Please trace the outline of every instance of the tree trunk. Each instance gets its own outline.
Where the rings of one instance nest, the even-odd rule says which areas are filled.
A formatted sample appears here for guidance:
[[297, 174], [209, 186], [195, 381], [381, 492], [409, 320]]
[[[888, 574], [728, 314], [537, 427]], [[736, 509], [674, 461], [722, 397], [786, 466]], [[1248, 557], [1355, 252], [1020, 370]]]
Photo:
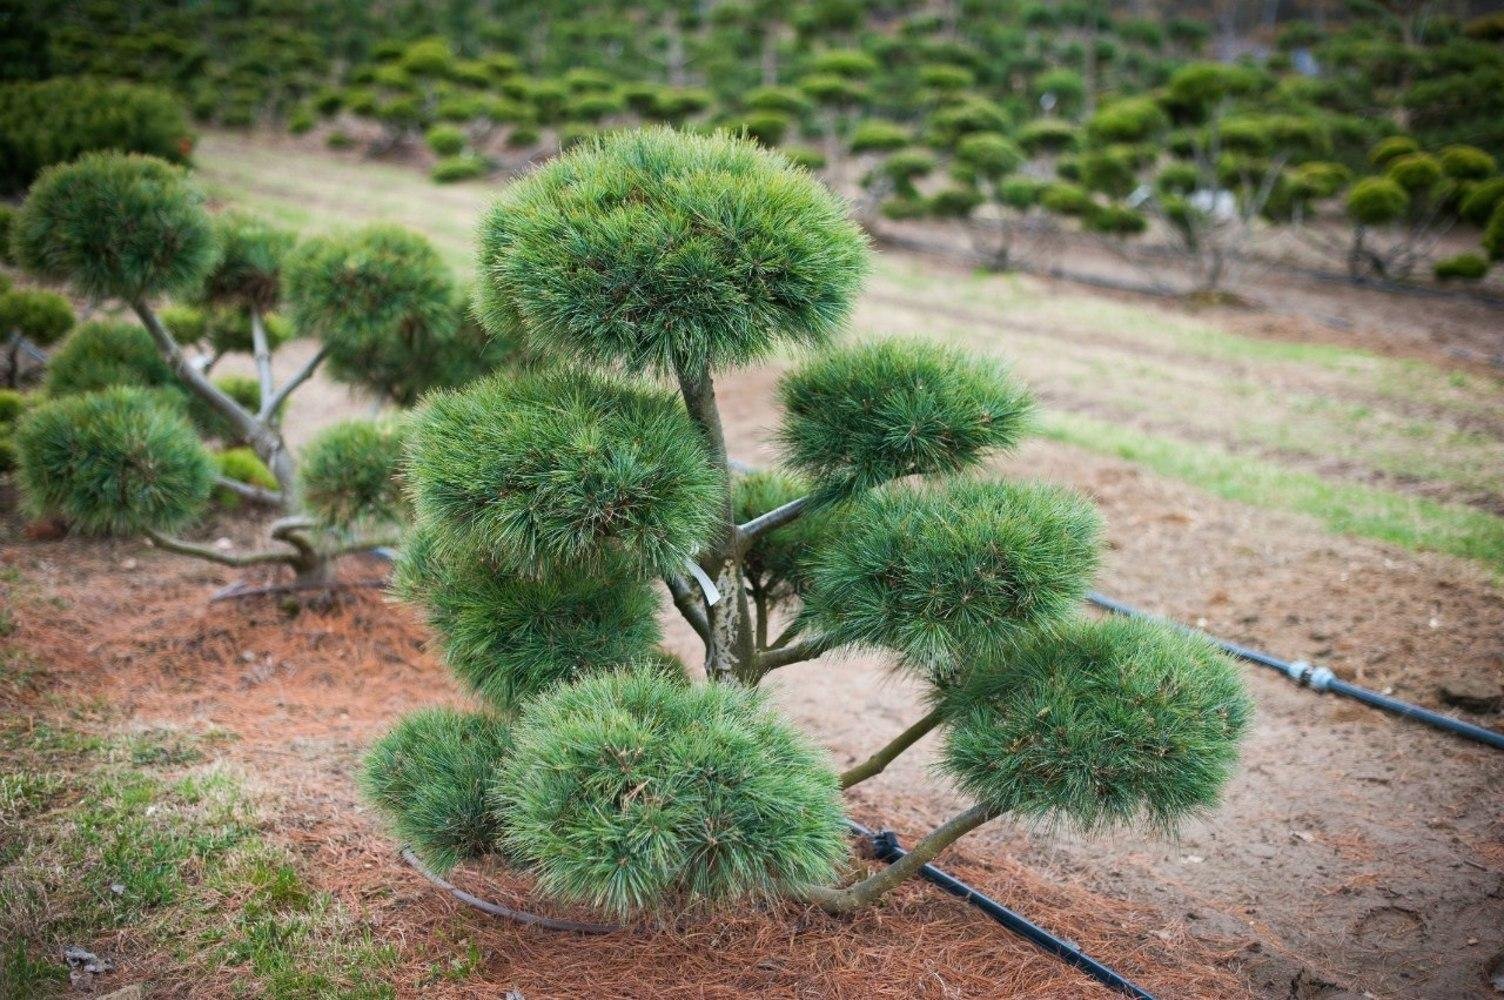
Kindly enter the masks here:
[[776, 86], [778, 82], [779, 62], [778, 45], [779, 41], [780, 27], [777, 23], [770, 23], [764, 27], [761, 42], [761, 79], [762, 85], [767, 87]]
[[719, 600], [707, 605], [706, 674], [713, 681], [754, 681], [757, 667], [753, 623], [743, 582], [741, 559], [736, 543], [736, 526], [729, 485], [729, 466], [723, 430], [715, 400], [713, 380], [707, 368], [689, 375], [679, 372], [679, 381], [688, 412], [705, 439], [711, 463], [727, 481], [728, 487], [720, 514], [721, 530], [699, 563], [714, 582], [719, 592]]

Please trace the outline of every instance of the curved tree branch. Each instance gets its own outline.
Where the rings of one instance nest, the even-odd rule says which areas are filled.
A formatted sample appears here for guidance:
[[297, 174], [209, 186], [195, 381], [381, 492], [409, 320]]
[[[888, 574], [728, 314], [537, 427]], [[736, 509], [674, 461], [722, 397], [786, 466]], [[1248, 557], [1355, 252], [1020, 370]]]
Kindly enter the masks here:
[[757, 658], [757, 674], [759, 678], [772, 671], [791, 664], [817, 658], [832, 648], [832, 644], [824, 637], [816, 637], [801, 642], [773, 648], [763, 651]]
[[664, 576], [664, 581], [670, 592], [676, 607], [703, 641], [709, 641], [709, 625], [705, 614], [689, 584], [681, 577], [674, 575]]
[[456, 887], [428, 869], [409, 847], [405, 846], [400, 851], [403, 860], [429, 881], [452, 896], [457, 900], [483, 912], [522, 924], [551, 930], [568, 931], [590, 934], [607, 934], [623, 929], [615, 925], [588, 923], [552, 918], [504, 906], [484, 900]]
[[278, 563], [293, 565], [298, 558], [291, 552], [267, 551], [247, 553], [225, 552], [211, 546], [187, 541], [148, 528], [145, 533], [155, 545], [167, 551], [202, 559], [231, 567], [246, 567]]
[[216, 477], [216, 485], [236, 494], [242, 498], [253, 502], [275, 507], [280, 507], [284, 501], [281, 491], [271, 490], [221, 475]]
[[328, 350], [326, 346], [321, 346], [310, 360], [268, 398], [264, 396], [259, 416], [263, 420], [271, 420], [279, 409], [291, 395], [298, 388], [312, 376], [327, 356]]
[[843, 772], [840, 778], [840, 787], [844, 790], [883, 772], [890, 763], [938, 725], [944, 718], [944, 711], [937, 706], [865, 761]]
[[850, 887], [843, 889], [816, 887], [806, 891], [806, 898], [829, 912], [839, 914], [848, 913], [874, 902], [929, 863], [954, 841], [999, 815], [995, 808], [979, 803], [947, 821], [923, 839], [903, 858]]
[[739, 552], [744, 552], [762, 535], [777, 529], [795, 520], [805, 512], [811, 501], [811, 496], [805, 496], [784, 504], [738, 526], [736, 530], [736, 542]]
[[[259, 394], [258, 399], [264, 404], [274, 393], [274, 378], [272, 369], [271, 350], [266, 330], [259, 309], [252, 307], [249, 311], [253, 345], [253, 355], [258, 375]], [[264, 420], [264, 413], [260, 415]]]

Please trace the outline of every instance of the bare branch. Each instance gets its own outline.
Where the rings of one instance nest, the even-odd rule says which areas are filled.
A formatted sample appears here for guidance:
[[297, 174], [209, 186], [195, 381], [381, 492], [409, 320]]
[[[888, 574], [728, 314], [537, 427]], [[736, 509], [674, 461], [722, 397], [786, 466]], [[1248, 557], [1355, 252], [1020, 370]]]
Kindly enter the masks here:
[[757, 676], [761, 677], [772, 671], [791, 664], [818, 658], [831, 648], [829, 641], [820, 636], [805, 641], [763, 651], [757, 658]]
[[804, 496], [784, 504], [736, 527], [738, 551], [744, 552], [760, 536], [792, 522], [804, 513], [811, 501], [810, 496]]
[[216, 477], [216, 485], [232, 492], [244, 499], [269, 506], [280, 507], [284, 500], [281, 492], [267, 489], [221, 475]]
[[709, 624], [703, 609], [697, 600], [691, 587], [681, 576], [669, 575], [664, 580], [680, 613], [697, 633], [703, 641], [709, 642]]
[[308, 362], [283, 385], [268, 397], [263, 396], [260, 418], [268, 421], [273, 420], [276, 412], [290, 396], [297, 389], [312, 376], [328, 354], [328, 346], [321, 346]]
[[250, 318], [253, 346], [253, 355], [258, 374], [259, 386], [259, 397], [263, 405], [274, 393], [274, 381], [269, 340], [259, 309], [252, 307], [250, 311]]
[[936, 707], [864, 762], [844, 772], [841, 776], [841, 788], [844, 790], [883, 772], [890, 763], [938, 725], [944, 719], [944, 713], [940, 707]]
[[276, 563], [293, 564], [297, 558], [292, 552], [268, 551], [248, 553], [224, 552], [212, 546], [190, 542], [149, 529], [145, 533], [157, 546], [167, 551], [202, 559], [230, 567], [246, 567]]
[[261, 421], [219, 388], [187, 358], [181, 347], [144, 300], [136, 300], [130, 303], [167, 362], [181, 380], [197, 395], [228, 420], [242, 438], [258, 444], [258, 451], [269, 446], [269, 431]]
[[817, 888], [807, 891], [807, 898], [831, 913], [847, 913], [874, 902], [930, 862], [954, 841], [997, 816], [999, 811], [990, 806], [979, 803], [947, 821], [923, 839], [903, 858], [846, 889]]

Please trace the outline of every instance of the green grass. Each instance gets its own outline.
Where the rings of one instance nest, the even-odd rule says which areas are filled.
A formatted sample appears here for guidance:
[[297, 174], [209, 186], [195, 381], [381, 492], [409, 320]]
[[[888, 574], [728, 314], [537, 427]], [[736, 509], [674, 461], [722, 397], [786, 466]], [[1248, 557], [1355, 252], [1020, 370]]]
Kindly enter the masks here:
[[1178, 479], [1225, 498], [1261, 507], [1298, 512], [1312, 516], [1333, 532], [1370, 538], [1411, 549], [1446, 553], [1483, 562], [1496, 572], [1504, 572], [1504, 519], [1469, 507], [1448, 504], [1363, 485], [1339, 481], [1234, 454], [1214, 445], [1195, 444], [1069, 413], [1048, 412], [1040, 419], [1040, 430], [1047, 438], [1140, 464], [1160, 474]]
[[376, 941], [369, 926], [351, 917], [331, 895], [308, 887], [289, 853], [266, 838], [266, 822], [234, 774], [203, 764], [203, 743], [185, 734], [155, 731], [108, 740], [14, 717], [0, 731], [0, 996], [16, 999], [65, 995], [69, 988], [62, 950], [73, 943], [106, 955], [128, 970], [132, 955], [166, 955], [195, 980], [217, 976], [235, 984], [236, 996], [381, 999], [395, 995], [383, 975], [397, 963], [396, 949]]

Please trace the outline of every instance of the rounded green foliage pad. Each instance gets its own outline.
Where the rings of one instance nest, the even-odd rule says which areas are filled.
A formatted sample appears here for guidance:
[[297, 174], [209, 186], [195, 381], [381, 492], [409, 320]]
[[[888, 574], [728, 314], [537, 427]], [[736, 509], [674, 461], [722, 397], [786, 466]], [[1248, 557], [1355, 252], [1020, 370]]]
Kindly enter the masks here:
[[476, 553], [515, 572], [545, 576], [620, 574], [637, 579], [677, 571], [707, 538], [722, 500], [725, 483], [709, 463], [704, 443], [676, 395], [602, 375], [562, 370], [485, 378], [457, 391], [435, 395], [414, 421], [409, 474], [417, 515], [435, 526], [440, 547]]
[[309, 512], [325, 524], [346, 528], [362, 524], [385, 524], [403, 520], [408, 506], [403, 494], [401, 470], [408, 422], [400, 418], [381, 420], [351, 420], [335, 424], [319, 432], [304, 448], [298, 477], [300, 494]]
[[512, 746], [507, 724], [487, 714], [462, 712], [447, 708], [430, 708], [411, 713], [372, 746], [364, 760], [360, 786], [367, 799], [386, 815], [399, 838], [409, 844], [427, 865], [443, 874], [462, 861], [489, 853], [497, 848], [502, 825], [487, 801], [486, 788]]
[[966, 683], [946, 696], [951, 723], [940, 763], [966, 793], [1004, 813], [1072, 824], [1086, 831], [1107, 828], [1141, 819], [1160, 829], [1214, 806], [1236, 763], [1239, 742], [1249, 724], [1252, 709], [1235, 665], [1205, 639], [1142, 620], [1112, 618], [1098, 621], [1079, 619], [982, 660]]
[[994, 650], [1071, 612], [1085, 593], [1097, 564], [1101, 522], [1090, 503], [1069, 491], [1048, 485], [960, 480], [932, 489], [885, 487], [843, 507], [840, 530], [831, 532], [814, 554], [804, 612], [813, 626], [836, 645], [879, 647], [898, 652], [909, 664], [948, 672], [967, 657]]
[[420, 524], [405, 540], [398, 557], [395, 581], [398, 595], [423, 607], [450, 668], [480, 695], [502, 710], [515, 709], [530, 697], [593, 672], [616, 669], [649, 657], [661, 636], [657, 618], [660, 602], [657, 591], [647, 582], [568, 574], [537, 579], [506, 573], [473, 558], [448, 558], [434, 546], [433, 526]]
[[310, 239], [287, 256], [284, 287], [294, 328], [318, 336], [328, 351], [328, 370], [335, 379], [369, 389], [401, 405], [410, 405], [437, 380], [434, 366], [441, 366], [460, 320], [451, 279], [435, 249], [421, 236], [391, 225], [374, 225], [355, 232]]
[[846, 853], [843, 816], [835, 775], [826, 756], [774, 712], [757, 692], [734, 684], [686, 685], [649, 671], [602, 675], [556, 690], [532, 703], [515, 731], [515, 749], [494, 787], [496, 807], [509, 823], [504, 843], [537, 871], [541, 891], [562, 900], [589, 904], [619, 916], [699, 903], [720, 904], [792, 893], [833, 880]]
[[91, 533], [130, 533], [148, 529], [170, 530], [194, 519], [206, 507], [214, 482], [215, 464], [182, 413], [148, 390], [119, 387], [56, 400], [36, 407], [19, 420], [16, 437], [19, 459], [19, 482], [28, 506], [38, 515], [62, 515], [83, 531]]
[[835, 195], [781, 157], [743, 139], [677, 133], [664, 127], [609, 134], [583, 144], [506, 189], [483, 222], [476, 311], [490, 331], [593, 363], [694, 373], [755, 360], [781, 343], [821, 344], [846, 319], [867, 261], [867, 242]]
[[149, 295], [192, 291], [213, 265], [219, 254], [210, 219], [203, 207], [204, 196], [180, 168], [151, 157], [98, 152], [46, 171], [35, 183], [13, 225], [14, 246], [20, 266], [47, 279], [70, 282], [81, 295], [134, 301]]
[[1024, 432], [1033, 404], [1027, 392], [997, 363], [923, 341], [902, 339], [844, 348], [817, 358], [782, 378], [778, 390], [785, 414], [778, 434], [789, 464], [831, 487], [861, 489], [909, 474], [940, 474], [958, 471], [976, 463], [987, 450], [1013, 447]]

